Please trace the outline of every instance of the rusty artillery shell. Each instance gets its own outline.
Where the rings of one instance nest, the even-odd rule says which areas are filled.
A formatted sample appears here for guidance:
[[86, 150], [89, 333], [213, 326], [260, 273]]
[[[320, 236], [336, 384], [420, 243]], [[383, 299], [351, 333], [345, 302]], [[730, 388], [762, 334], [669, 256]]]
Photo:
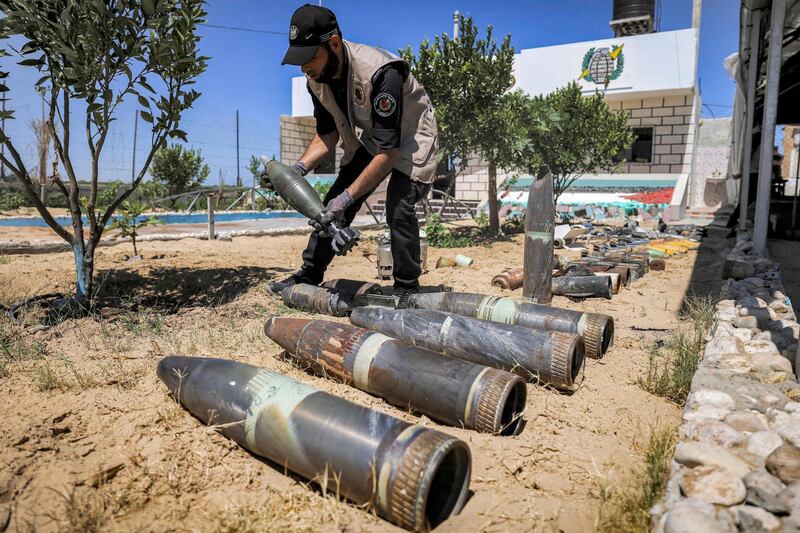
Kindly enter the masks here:
[[320, 287], [308, 284], [299, 283], [285, 288], [281, 293], [281, 297], [286, 305], [293, 308], [339, 317], [347, 315], [352, 307], [351, 302], [344, 296], [326, 287]]
[[217, 426], [221, 433], [252, 452], [319, 484], [324, 489], [331, 488], [359, 505], [371, 504], [379, 516], [404, 528], [426, 532], [459, 511], [466, 500], [471, 470], [471, 454], [465, 442], [435, 430], [412, 424], [323, 392], [275, 372], [228, 360], [208, 358], [169, 356], [158, 362], [157, 374], [182, 405], [203, 422]]
[[579, 336], [570, 333], [534, 330], [520, 326], [501, 324], [439, 311], [412, 309], [395, 310], [378, 307], [361, 307], [354, 310], [350, 318], [353, 324], [373, 330], [423, 348], [482, 365], [501, 369], [516, 373], [526, 379], [568, 390], [573, 388], [583, 368], [585, 355], [583, 342]]
[[662, 259], [652, 259], [649, 263], [650, 269], [654, 271], [662, 271], [666, 269], [666, 262]]
[[629, 273], [630, 269], [629, 266], [618, 266], [610, 269], [606, 272], [610, 273], [614, 273], [618, 274], [621, 287], [622, 286], [627, 286], [629, 282]]
[[514, 269], [509, 269], [493, 277], [491, 283], [492, 285], [502, 289], [511, 290], [515, 290], [523, 285], [524, 272], [524, 268], [512, 268]]
[[564, 276], [552, 278], [552, 288], [553, 294], [583, 298], [596, 296], [608, 299], [612, 298], [612, 283], [610, 277], [593, 275], [591, 276]]
[[600, 358], [604, 355], [613, 342], [614, 334], [614, 319], [607, 315], [559, 308], [505, 298], [469, 293], [448, 292], [450, 293], [418, 294], [412, 295], [409, 300], [414, 308], [436, 310], [459, 314], [484, 320], [528, 327], [534, 329], [572, 333], [581, 336], [584, 342], [587, 357]]
[[523, 296], [541, 304], [549, 304], [552, 300], [552, 290], [551, 286], [553, 251], [554, 247], [555, 208], [553, 192], [553, 177], [548, 166], [543, 165], [539, 170], [530, 187], [525, 220], [524, 267]]
[[312, 369], [323, 375], [332, 377], [383, 398], [396, 405], [418, 411], [446, 424], [484, 432], [514, 435], [521, 429], [521, 416], [525, 408], [526, 392], [524, 380], [518, 376], [501, 370], [478, 365], [405, 344], [380, 333], [338, 322], [280, 317], [273, 317], [266, 322], [264, 328], [266, 335]]

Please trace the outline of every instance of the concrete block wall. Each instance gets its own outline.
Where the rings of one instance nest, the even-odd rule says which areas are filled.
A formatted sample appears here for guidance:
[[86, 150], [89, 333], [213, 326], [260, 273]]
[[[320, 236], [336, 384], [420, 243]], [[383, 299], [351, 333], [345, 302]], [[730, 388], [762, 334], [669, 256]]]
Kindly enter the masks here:
[[[466, 168], [456, 177], [456, 190], [455, 197], [460, 200], [473, 200], [484, 201], [488, 199], [487, 189], [488, 183], [488, 164], [476, 156], [470, 159]], [[498, 171], [498, 184], [502, 182], [505, 175]]]
[[690, 173], [695, 131], [695, 120], [693, 112], [694, 96], [691, 92], [684, 95], [644, 98], [635, 98], [607, 102], [610, 108], [626, 110], [631, 114], [627, 124], [632, 128], [645, 127], [653, 127], [653, 151], [651, 163], [641, 163], [631, 162], [621, 165], [619, 173]]
[[[300, 158], [316, 132], [316, 122], [314, 116], [296, 116], [282, 115], [280, 118], [280, 161], [287, 164], [292, 164]], [[338, 172], [342, 154], [343, 153], [341, 147], [337, 145], [335, 163], [335, 172]]]

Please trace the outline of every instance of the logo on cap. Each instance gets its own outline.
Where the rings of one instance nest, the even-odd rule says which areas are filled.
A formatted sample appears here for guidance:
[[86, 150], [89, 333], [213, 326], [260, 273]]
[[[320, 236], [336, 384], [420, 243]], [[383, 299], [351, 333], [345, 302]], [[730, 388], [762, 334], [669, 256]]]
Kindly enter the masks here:
[[296, 25], [292, 25], [290, 28], [289, 35], [290, 40], [295, 40], [297, 37], [298, 33], [298, 29]]

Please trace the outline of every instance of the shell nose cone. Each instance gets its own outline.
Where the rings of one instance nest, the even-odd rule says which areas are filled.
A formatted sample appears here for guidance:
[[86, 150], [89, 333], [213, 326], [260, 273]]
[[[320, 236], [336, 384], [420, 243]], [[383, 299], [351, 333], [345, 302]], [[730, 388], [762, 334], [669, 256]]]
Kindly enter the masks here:
[[308, 319], [281, 317], [271, 317], [264, 323], [264, 334], [290, 353], [296, 353], [299, 342], [300, 336], [304, 327], [309, 323]]
[[158, 363], [157, 370], [157, 375], [161, 380], [173, 394], [179, 389], [181, 382], [184, 382], [201, 361], [200, 358], [180, 356], [167, 356]]

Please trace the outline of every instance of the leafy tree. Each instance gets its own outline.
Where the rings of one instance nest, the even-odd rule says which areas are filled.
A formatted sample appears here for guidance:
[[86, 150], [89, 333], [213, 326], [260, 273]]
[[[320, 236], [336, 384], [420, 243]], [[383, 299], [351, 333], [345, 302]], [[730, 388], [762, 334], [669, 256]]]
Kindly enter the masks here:
[[[49, 227], [72, 246], [76, 264], [76, 291], [74, 296], [59, 303], [72, 311], [87, 311], [93, 294], [94, 252], [103, 232], [117, 208], [130, 196], [142, 180], [155, 152], [170, 137], [185, 139], [185, 133], [178, 128], [181, 113], [192, 105], [200, 94], [189, 87], [205, 69], [207, 58], [199, 55], [196, 28], [206, 17], [201, 0], [0, 0], [0, 8], [5, 16], [0, 22], [0, 37], [7, 39], [13, 36], [24, 41], [20, 48], [12, 48], [6, 39], [1, 55], [16, 55], [21, 58], [20, 65], [37, 69], [41, 75], [35, 86], [46, 104], [46, 119], [59, 161], [67, 176], [54, 176], [54, 185], [68, 199], [72, 231], [59, 225], [40, 199], [31, 176], [14, 142], [3, 129], [0, 140], [6, 148], [3, 162], [20, 181], [33, 204]], [[141, 107], [140, 117], [152, 125], [150, 150], [133, 182], [105, 209], [98, 209], [98, 183], [100, 175], [100, 158], [116, 108], [128, 96], [135, 97]], [[88, 196], [81, 197], [77, 174], [72, 162], [73, 120], [77, 118], [91, 157]], [[0, 71], [0, 91], [7, 91], [8, 71]], [[84, 216], [89, 224], [88, 238], [84, 233]], [[13, 111], [7, 111], [4, 118], [13, 118]]]
[[175, 195], [195, 189], [203, 183], [210, 172], [209, 166], [203, 163], [201, 151], [183, 147], [179, 144], [174, 144], [157, 150], [150, 171], [153, 178], [166, 187], [168, 195]]
[[260, 158], [252, 154], [247, 167], [251, 174], [253, 178], [253, 183], [254, 185], [259, 182], [261, 175], [263, 171], [263, 163]]
[[112, 219], [109, 229], [115, 229], [120, 230], [120, 237], [131, 237], [135, 257], [139, 255], [137, 249], [136, 242], [136, 238], [140, 229], [149, 225], [160, 224], [163, 222], [154, 215], [144, 219], [141, 218], [146, 208], [144, 203], [132, 201], [125, 201], [122, 205], [119, 215]]
[[[533, 132], [529, 144], [536, 158], [550, 167], [554, 180], [554, 195], [556, 199], [584, 174], [612, 167], [615, 156], [629, 148], [633, 140], [633, 134], [627, 125], [628, 111], [610, 109], [599, 92], [591, 96], [584, 96], [579, 85], [573, 82], [547, 95], [534, 98], [531, 105], [550, 107], [559, 118], [557, 126], [545, 132]], [[530, 165], [527, 170], [533, 174], [538, 165]]]
[[[488, 189], [490, 217], [489, 226], [492, 233], [499, 231], [499, 224], [496, 177], [498, 168], [510, 170], [526, 167], [525, 157], [530, 156], [529, 139], [545, 125], [545, 121], [529, 113], [534, 107], [521, 92], [508, 93], [514, 82], [512, 75], [514, 52], [509, 34], [498, 44], [494, 39], [491, 26], [487, 27], [485, 38], [478, 38], [478, 30], [470, 18], [461, 17], [459, 35], [455, 41], [444, 34], [422, 42], [416, 57], [408, 47], [400, 53], [410, 63], [413, 74], [425, 88], [435, 106], [439, 133], [439, 158], [447, 161], [449, 169], [463, 170], [472, 156], [479, 155], [488, 161], [489, 179]], [[458, 172], [453, 172], [450, 177], [453, 181]]]

